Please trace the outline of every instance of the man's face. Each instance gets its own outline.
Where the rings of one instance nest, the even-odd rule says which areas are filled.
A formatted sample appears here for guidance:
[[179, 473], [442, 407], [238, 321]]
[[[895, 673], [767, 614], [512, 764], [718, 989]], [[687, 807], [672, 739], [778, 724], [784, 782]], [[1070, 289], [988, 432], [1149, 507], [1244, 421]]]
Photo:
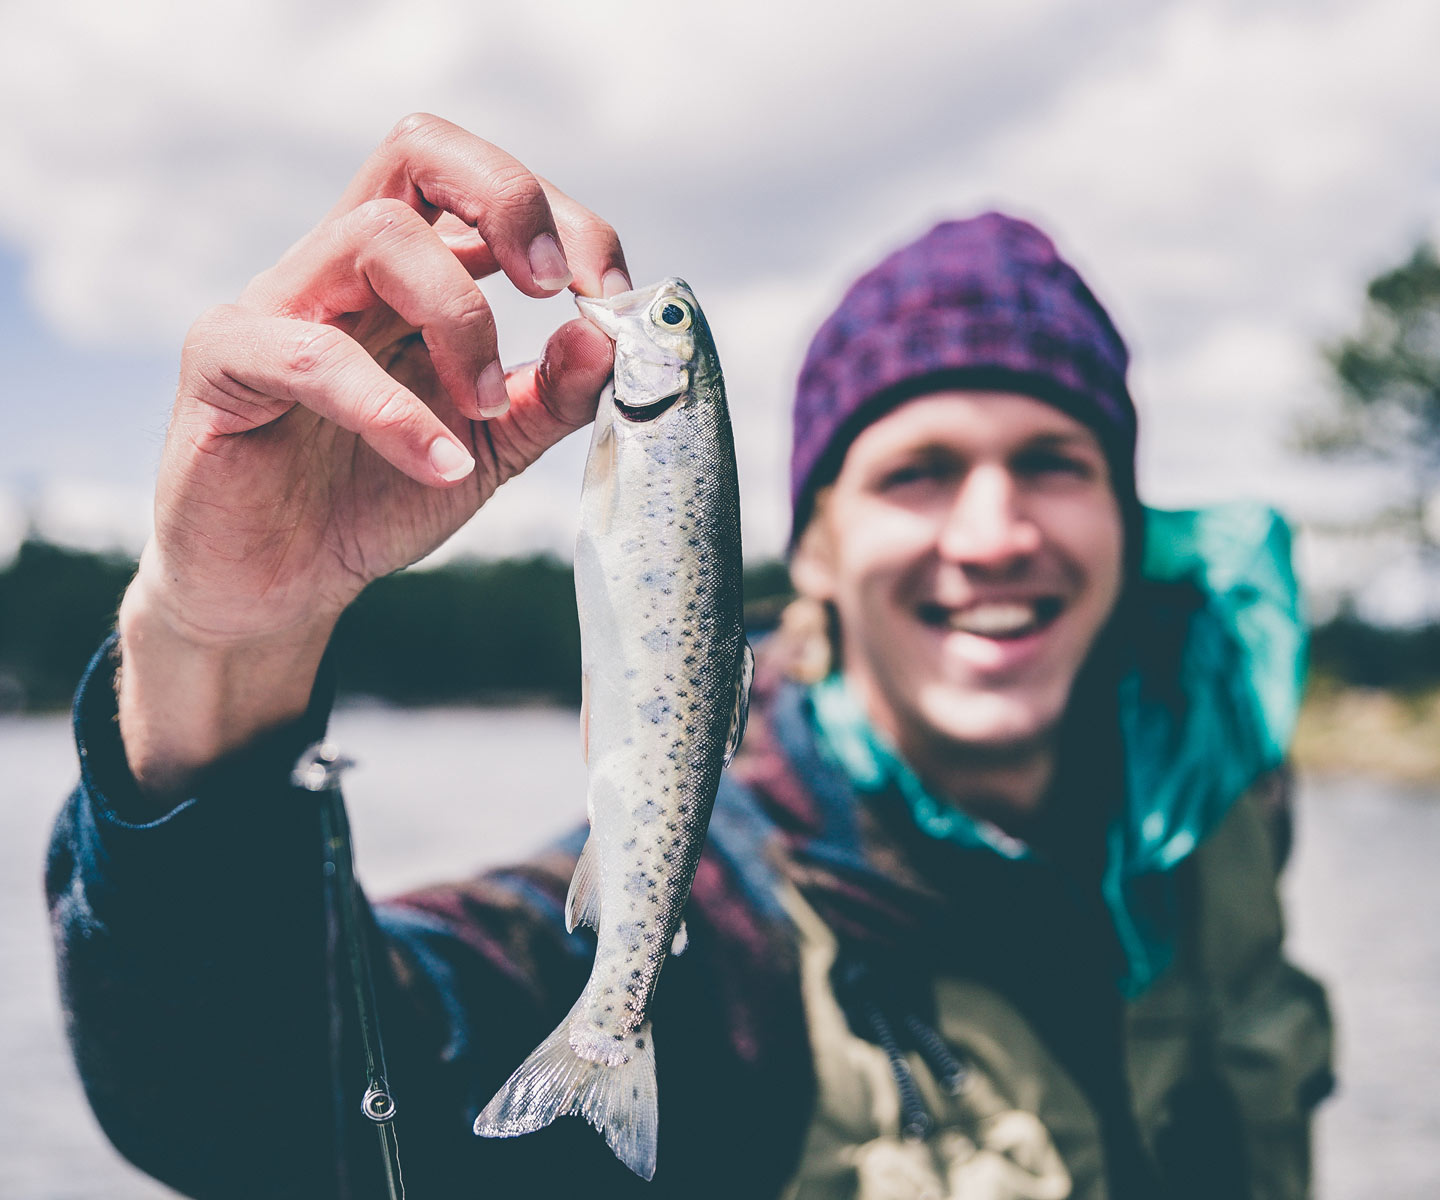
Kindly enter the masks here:
[[879, 729], [912, 754], [959, 743], [976, 750], [1011, 751], [1042, 744], [1062, 717], [1077, 673], [1118, 600], [1123, 574], [1123, 525], [1101, 445], [1090, 429], [1048, 404], [1017, 394], [950, 391], [918, 397], [871, 424], [852, 442], [833, 486], [822, 496], [791, 565], [800, 592], [836, 606], [846, 677]]

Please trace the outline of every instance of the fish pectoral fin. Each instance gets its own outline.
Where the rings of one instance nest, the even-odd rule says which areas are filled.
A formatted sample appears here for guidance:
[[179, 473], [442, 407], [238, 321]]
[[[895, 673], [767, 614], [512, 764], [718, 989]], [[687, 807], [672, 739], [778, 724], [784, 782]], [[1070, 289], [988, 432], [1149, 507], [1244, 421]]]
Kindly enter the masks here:
[[688, 931], [683, 916], [673, 938], [670, 954], [677, 956], [681, 955], [688, 946]]
[[724, 764], [728, 766], [735, 754], [743, 738], [748, 718], [749, 696], [754, 674], [755, 661], [753, 652], [747, 641], [743, 641], [737, 671], [735, 704], [724, 753]]
[[585, 925], [598, 930], [600, 917], [600, 899], [599, 874], [596, 865], [597, 853], [592, 853], [593, 837], [586, 842], [577, 862], [568, 892], [565, 907], [565, 921], [567, 932], [573, 932], [578, 925]]
[[589, 750], [589, 679], [588, 674], [582, 672], [581, 683], [581, 694], [580, 725], [582, 756], [582, 760], [588, 764]]
[[584, 492], [591, 498], [585, 503], [593, 504], [592, 515], [595, 522], [594, 533], [602, 535], [610, 532], [615, 516], [616, 489], [615, 484], [616, 468], [615, 464], [616, 448], [613, 416], [614, 384], [613, 379], [601, 392], [590, 450], [587, 457], [583, 485]]

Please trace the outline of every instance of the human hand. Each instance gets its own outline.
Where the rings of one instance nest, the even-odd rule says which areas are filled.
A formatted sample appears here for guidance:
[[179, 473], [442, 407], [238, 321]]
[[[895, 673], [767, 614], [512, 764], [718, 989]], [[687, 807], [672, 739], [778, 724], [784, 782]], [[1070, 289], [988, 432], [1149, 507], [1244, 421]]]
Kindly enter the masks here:
[[543, 298], [568, 286], [582, 295], [608, 295], [629, 288], [622, 251], [613, 229], [499, 149], [436, 117], [416, 116], [404, 119], [369, 159], [329, 215], [231, 303], [204, 314], [190, 332], [157, 485], [154, 534], [122, 607], [121, 723], [133, 768], [159, 721], [195, 725], [197, 708], [213, 710], [201, 723], [230, 729], [189, 735], [204, 761], [303, 708], [318, 661], [338, 616], [368, 582], [419, 558], [445, 540], [503, 483], [592, 416], [611, 364], [612, 344], [590, 324], [576, 318], [553, 333], [537, 365], [502, 377], [491, 310], [473, 280], [501, 272], [525, 295]]

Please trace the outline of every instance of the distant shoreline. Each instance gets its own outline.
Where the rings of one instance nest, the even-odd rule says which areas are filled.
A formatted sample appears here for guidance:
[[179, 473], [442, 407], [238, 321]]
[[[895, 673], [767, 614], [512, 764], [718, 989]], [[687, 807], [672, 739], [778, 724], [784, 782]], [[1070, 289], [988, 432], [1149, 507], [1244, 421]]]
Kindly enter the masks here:
[[1402, 782], [1440, 784], [1440, 688], [1409, 692], [1317, 682], [1305, 697], [1291, 754], [1298, 771], [1313, 774], [1362, 774]]
[[[1298, 772], [1309, 775], [1362, 775], [1399, 783], [1440, 786], [1440, 688], [1410, 693], [1323, 683], [1312, 686], [1302, 708], [1292, 750], [1292, 763]], [[578, 706], [544, 693], [506, 690], [464, 697], [405, 702], [358, 693], [340, 693], [335, 706], [337, 712], [393, 709], [403, 711], [474, 709], [539, 710], [578, 713]], [[48, 720], [63, 715], [66, 710], [58, 706], [40, 711], [0, 711], [0, 721]]]

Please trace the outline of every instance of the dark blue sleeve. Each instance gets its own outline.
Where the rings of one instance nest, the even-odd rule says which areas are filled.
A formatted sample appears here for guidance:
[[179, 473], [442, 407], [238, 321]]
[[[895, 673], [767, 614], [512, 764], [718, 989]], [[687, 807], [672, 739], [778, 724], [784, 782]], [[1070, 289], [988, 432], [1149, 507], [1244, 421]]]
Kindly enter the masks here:
[[115, 715], [113, 639], [95, 656], [78, 691], [74, 712], [81, 778], [54, 827], [46, 877], [67, 1027], [81, 1078], [101, 1126], [124, 1155], [178, 1190], [196, 1196], [331, 1195], [341, 1136], [333, 1105], [325, 922], [316, 798], [288, 785], [294, 759], [324, 730], [329, 702], [322, 688], [302, 720], [270, 733], [205, 773], [189, 798], [161, 809], [142, 795], [128, 769]]
[[[359, 1112], [365, 1080], [350, 985], [327, 913], [318, 796], [290, 785], [289, 774], [300, 753], [325, 732], [331, 687], [322, 679], [308, 713], [208, 769], [182, 802], [161, 808], [141, 793], [129, 771], [116, 721], [114, 639], [95, 656], [78, 691], [74, 714], [81, 778], [54, 827], [46, 876], [66, 1024], [80, 1076], [98, 1120], [122, 1155], [184, 1194], [200, 1197], [367, 1197], [382, 1194], [376, 1133]], [[562, 884], [548, 874], [518, 871], [509, 887], [496, 882], [433, 891], [430, 905], [362, 907], [407, 1173], [449, 1188], [480, 1170], [503, 1176], [469, 1126], [477, 1109], [566, 1007], [585, 977], [584, 952], [536, 908]]]
[[[366, 1198], [384, 1196], [375, 1131], [359, 1110], [366, 1081], [349, 992], [326, 908], [318, 798], [288, 783], [293, 763], [326, 728], [330, 690], [323, 682], [303, 719], [271, 733], [207, 771], [183, 802], [161, 809], [145, 798], [129, 772], [116, 721], [112, 641], [92, 660], [74, 705], [81, 780], [59, 816], [50, 848], [47, 883], [67, 1027], [81, 1078], [100, 1124], [124, 1156], [181, 1193], [210, 1200]], [[512, 1070], [564, 1016], [588, 977], [594, 939], [563, 930], [564, 897], [579, 844], [576, 840], [515, 867], [363, 908], [408, 1197], [533, 1194], [664, 1197], [738, 1193], [715, 1174], [707, 1145], [721, 1113], [738, 1103], [734, 1057], [715, 998], [722, 993], [717, 933], [699, 912], [691, 920], [691, 949], [667, 971], [663, 1060], [666, 1178], [647, 1185], [626, 1171], [585, 1123], [570, 1119], [520, 1139], [475, 1138], [472, 1119]]]

